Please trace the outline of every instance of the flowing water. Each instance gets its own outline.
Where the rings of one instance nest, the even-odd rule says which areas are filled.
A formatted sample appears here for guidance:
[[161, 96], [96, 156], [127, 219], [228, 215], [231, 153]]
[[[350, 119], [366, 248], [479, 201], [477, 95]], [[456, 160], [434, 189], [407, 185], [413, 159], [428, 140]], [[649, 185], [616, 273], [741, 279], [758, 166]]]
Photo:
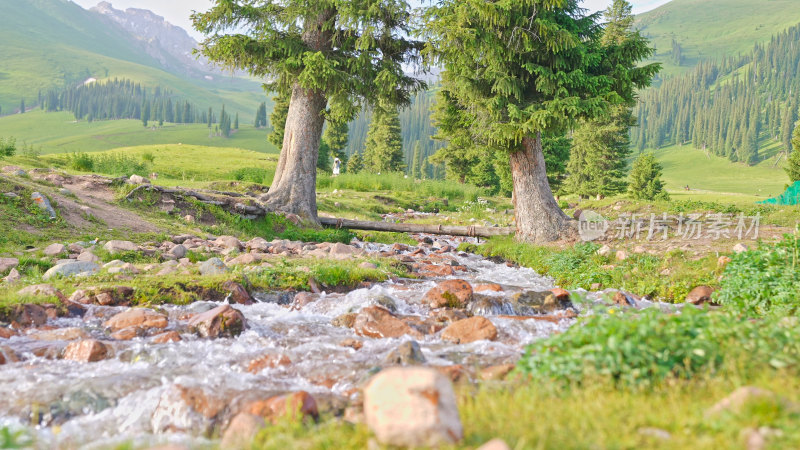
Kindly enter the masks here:
[[[344, 405], [356, 389], [381, 366], [388, 353], [411, 338], [377, 339], [358, 337], [352, 329], [332, 326], [333, 318], [371, 305], [392, 303], [398, 315], [428, 317], [431, 309], [419, 301], [437, 280], [395, 280], [343, 294], [321, 294], [318, 300], [298, 309], [279, 304], [275, 295], [255, 295], [261, 301], [249, 306], [235, 305], [247, 318], [248, 329], [237, 338], [211, 340], [194, 337], [181, 328], [181, 318], [219, 305], [208, 302], [164, 307], [170, 318], [170, 328], [182, 332], [183, 341], [156, 345], [145, 338], [128, 341], [110, 341], [102, 323], [123, 308], [91, 306], [84, 317], [52, 319], [47, 325], [78, 328], [113, 345], [114, 358], [94, 363], [83, 363], [33, 356], [42, 346], [65, 346], [68, 342], [43, 342], [19, 335], [0, 342], [22, 356], [20, 362], [0, 366], [0, 427], [25, 428], [32, 431], [40, 448], [71, 447], [99, 448], [125, 442], [147, 445], [169, 442], [180, 442], [201, 447], [215, 443], [205, 437], [219, 423], [187, 408], [181, 399], [181, 388], [193, 388], [222, 403], [220, 417], [244, 402], [290, 391], [304, 390], [333, 408]], [[456, 364], [476, 368], [517, 361], [527, 344], [570, 327], [575, 321], [567, 318], [557, 323], [534, 320], [515, 320], [506, 316], [517, 312], [504, 300], [517, 291], [545, 291], [555, 287], [552, 280], [531, 270], [499, 264], [477, 256], [452, 253], [453, 257], [469, 271], [447, 278], [460, 278], [475, 284], [487, 282], [501, 284], [506, 291], [483, 294], [497, 297], [496, 308], [482, 311], [498, 330], [498, 340], [456, 345], [442, 341], [438, 333], [417, 339], [429, 366], [445, 366]], [[291, 363], [253, 373], [246, 371], [251, 360], [267, 354], [284, 355]], [[339, 344], [347, 338], [362, 340], [363, 348], [356, 350]], [[370, 252], [385, 250], [386, 246], [358, 243]], [[587, 294], [597, 301], [600, 294]]]

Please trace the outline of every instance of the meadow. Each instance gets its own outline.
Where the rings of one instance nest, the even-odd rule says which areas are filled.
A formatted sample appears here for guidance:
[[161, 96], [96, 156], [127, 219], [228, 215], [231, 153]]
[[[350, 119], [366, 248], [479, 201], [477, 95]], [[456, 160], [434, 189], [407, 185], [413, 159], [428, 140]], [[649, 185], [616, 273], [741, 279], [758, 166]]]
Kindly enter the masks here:
[[67, 112], [47, 113], [38, 110], [0, 118], [0, 136], [14, 136], [19, 144], [27, 144], [43, 154], [105, 151], [114, 149], [145, 145], [174, 144], [198, 145], [216, 147], [234, 147], [267, 153], [278, 153], [278, 149], [267, 141], [267, 129], [257, 129], [240, 118], [240, 129], [234, 131], [231, 137], [212, 136], [213, 132], [204, 124], [166, 124], [160, 128], [155, 121], [147, 128], [138, 120], [92, 121], [76, 121], [73, 115]]

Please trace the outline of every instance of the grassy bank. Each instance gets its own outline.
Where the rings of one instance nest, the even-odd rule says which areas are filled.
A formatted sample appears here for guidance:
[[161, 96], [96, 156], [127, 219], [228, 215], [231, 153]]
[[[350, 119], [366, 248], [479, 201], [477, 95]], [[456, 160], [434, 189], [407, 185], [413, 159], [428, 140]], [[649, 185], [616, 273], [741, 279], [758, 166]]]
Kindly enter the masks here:
[[671, 302], [682, 302], [689, 291], [699, 285], [716, 285], [723, 270], [717, 266], [717, 255], [707, 255], [699, 258], [690, 258], [684, 251], [674, 250], [662, 256], [646, 254], [633, 254], [623, 261], [617, 261], [614, 254], [598, 255], [599, 244], [583, 243], [564, 248], [521, 244], [514, 241], [512, 237], [496, 237], [481, 245], [461, 245], [461, 250], [480, 254], [487, 257], [500, 258], [531, 268], [541, 274], [552, 277], [559, 286], [568, 289], [589, 289], [598, 282], [602, 287], [613, 287], [639, 295]]
[[[507, 384], [503, 387], [488, 385], [475, 389], [463, 386], [458, 393], [460, 414], [465, 433], [463, 445], [440, 448], [476, 448], [494, 438], [504, 439], [512, 449], [659, 448], [688, 448], [699, 449], [746, 448], [749, 428], [768, 427], [775, 434], [767, 439], [771, 448], [794, 448], [800, 445], [800, 434], [795, 425], [798, 415], [775, 400], [752, 401], [739, 411], [708, 417], [705, 411], [745, 382], [767, 389], [777, 391], [791, 399], [800, 399], [800, 383], [793, 372], [763, 372], [745, 380], [735, 377], [709, 378], [678, 384], [663, 384], [648, 390], [621, 390], [606, 382], [599, 382], [581, 387], [565, 387], [539, 382]], [[320, 425], [285, 423], [265, 429], [253, 444], [253, 448], [268, 449], [298, 448], [311, 449], [339, 448], [344, 449], [361, 449], [369, 447], [372, 437], [365, 425], [352, 425], [333, 420], [323, 420]]]

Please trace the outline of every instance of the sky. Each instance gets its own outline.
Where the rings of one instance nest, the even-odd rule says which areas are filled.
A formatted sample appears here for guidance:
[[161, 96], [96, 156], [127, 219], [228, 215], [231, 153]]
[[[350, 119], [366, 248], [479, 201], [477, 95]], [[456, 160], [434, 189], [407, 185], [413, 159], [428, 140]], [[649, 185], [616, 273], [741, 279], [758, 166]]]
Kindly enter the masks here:
[[[185, 29], [196, 39], [200, 40], [202, 36], [193, 30], [189, 16], [193, 10], [202, 11], [208, 9], [213, 2], [209, 0], [109, 0], [116, 9], [137, 8], [148, 9], [161, 16], [165, 17], [168, 21]], [[644, 12], [668, 2], [670, 0], [632, 0], [635, 14]], [[583, 0], [584, 7], [593, 11], [605, 9], [613, 0]], [[95, 5], [101, 0], [72, 0], [87, 9]], [[413, 4], [415, 0], [410, 0]]]

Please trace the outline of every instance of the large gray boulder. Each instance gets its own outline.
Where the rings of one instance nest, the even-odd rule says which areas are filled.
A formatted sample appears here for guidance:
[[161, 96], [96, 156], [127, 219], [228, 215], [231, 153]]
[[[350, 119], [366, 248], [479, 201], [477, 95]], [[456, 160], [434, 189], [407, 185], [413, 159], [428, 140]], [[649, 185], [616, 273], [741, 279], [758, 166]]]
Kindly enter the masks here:
[[219, 275], [228, 272], [228, 269], [224, 262], [218, 258], [211, 258], [199, 264], [199, 270], [202, 275]]
[[68, 277], [77, 276], [87, 276], [96, 273], [100, 270], [100, 266], [96, 263], [83, 261], [75, 261], [56, 265], [48, 270], [43, 276], [43, 280], [48, 280], [56, 276]]

